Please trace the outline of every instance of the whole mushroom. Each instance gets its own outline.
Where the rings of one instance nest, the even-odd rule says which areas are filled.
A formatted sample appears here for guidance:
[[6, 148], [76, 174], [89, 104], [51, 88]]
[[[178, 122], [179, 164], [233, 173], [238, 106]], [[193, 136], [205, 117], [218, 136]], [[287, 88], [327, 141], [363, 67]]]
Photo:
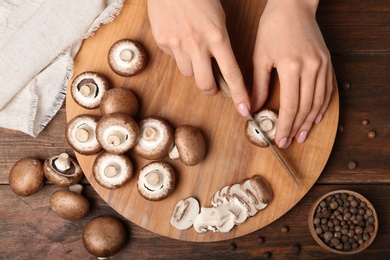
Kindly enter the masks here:
[[12, 191], [16, 194], [20, 196], [29, 196], [33, 194], [40, 189], [44, 182], [43, 165], [39, 159], [31, 157], [27, 157], [21, 159], [14, 164], [10, 171], [9, 176], [9, 184]]
[[43, 170], [44, 174], [49, 181], [58, 186], [69, 186], [75, 184], [79, 182], [83, 176], [83, 173], [77, 161], [67, 155], [69, 154], [63, 153], [62, 154], [51, 157], [45, 160]]
[[103, 116], [108, 114], [115, 113], [119, 112], [128, 114], [132, 117], [136, 116], [137, 112], [138, 112], [139, 106], [138, 100], [134, 93], [130, 89], [118, 87], [117, 88], [113, 88], [107, 91], [103, 96], [100, 105], [100, 109]]
[[127, 232], [125, 226], [117, 219], [113, 217], [109, 216], [101, 216], [95, 218], [88, 223], [85, 227], [83, 231], [82, 237], [84, 246], [88, 252], [97, 257], [102, 258], [113, 256], [121, 250], [125, 244], [127, 239]]
[[69, 187], [69, 190], [58, 190], [51, 195], [50, 202], [50, 206], [54, 213], [60, 217], [64, 219], [73, 220], [81, 219], [88, 214], [90, 208], [90, 204], [88, 200], [83, 196], [81, 194], [83, 188], [81, 184], [76, 184]]
[[[262, 109], [253, 115], [254, 120], [258, 123], [261, 129], [270, 140], [272, 142], [274, 142], [278, 117], [276, 113], [269, 109]], [[245, 125], [245, 134], [248, 140], [253, 144], [260, 147], [268, 147], [268, 144], [262, 139], [260, 135], [256, 133], [256, 130], [252, 123], [249, 119]]]
[[75, 102], [79, 105], [83, 107], [88, 109], [92, 109], [97, 108], [100, 104], [101, 99], [103, 95], [110, 87], [107, 79], [101, 74], [94, 72], [90, 71], [86, 71], [76, 76], [72, 82], [71, 87], [71, 94]]
[[175, 159], [179, 158], [185, 164], [189, 166], [193, 166], [197, 164], [202, 161], [205, 155], [206, 151], [206, 146], [204, 138], [200, 130], [194, 126], [188, 125], [183, 125], [178, 127], [175, 131], [174, 140], [175, 144], [172, 150], [170, 151], [169, 156], [171, 159]]
[[113, 44], [110, 49], [108, 55], [108, 62], [111, 69], [116, 73], [121, 76], [126, 77], [132, 76], [138, 73], [144, 69], [147, 60], [145, 51], [141, 44], [136, 41], [129, 39], [121, 39]]
[[114, 113], [103, 116], [100, 120], [97, 125], [96, 130], [96, 136], [98, 141], [104, 149], [108, 152], [115, 154], [121, 154], [126, 152], [136, 145], [139, 135], [139, 129], [137, 124], [132, 117], [127, 114], [123, 113]]

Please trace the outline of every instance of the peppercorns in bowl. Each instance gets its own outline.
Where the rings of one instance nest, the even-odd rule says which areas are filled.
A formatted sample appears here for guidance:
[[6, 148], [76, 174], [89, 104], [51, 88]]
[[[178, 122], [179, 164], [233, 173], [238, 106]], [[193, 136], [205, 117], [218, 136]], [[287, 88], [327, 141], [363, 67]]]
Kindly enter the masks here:
[[319, 198], [313, 205], [309, 213], [308, 223], [310, 231], [313, 237], [318, 244], [325, 249], [331, 252], [341, 254], [354, 254], [360, 252], [369, 246], [376, 236], [378, 228], [378, 221], [376, 211], [370, 202], [360, 194], [356, 192], [348, 190], [337, 190], [328, 193]]

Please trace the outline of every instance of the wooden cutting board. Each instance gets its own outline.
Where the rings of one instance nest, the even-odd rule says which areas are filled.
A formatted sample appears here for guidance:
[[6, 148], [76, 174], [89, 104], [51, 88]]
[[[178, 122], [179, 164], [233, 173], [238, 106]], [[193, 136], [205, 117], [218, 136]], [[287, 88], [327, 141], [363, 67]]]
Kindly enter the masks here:
[[[303, 144], [293, 143], [289, 149], [280, 151], [295, 172], [298, 179], [302, 186], [302, 191], [298, 188], [269, 150], [251, 145], [244, 136], [245, 121], [236, 111], [232, 101], [221, 94], [212, 97], [201, 94], [196, 87], [193, 77], [184, 77], [179, 73], [174, 60], [162, 52], [154, 42], [147, 16], [145, 0], [127, 0], [122, 11], [115, 21], [100, 28], [95, 35], [85, 40], [75, 60], [74, 77], [84, 71], [94, 71], [104, 74], [110, 81], [113, 87], [125, 87], [135, 92], [140, 102], [140, 111], [136, 121], [147, 116], [159, 116], [167, 120], [174, 127], [184, 124], [190, 124], [196, 126], [204, 133], [207, 144], [207, 156], [199, 165], [191, 167], [186, 166], [179, 161], [173, 161], [168, 158], [161, 159], [171, 164], [176, 172], [177, 182], [174, 192], [165, 200], [158, 202], [149, 202], [139, 195], [136, 186], [138, 171], [150, 161], [142, 159], [131, 152], [129, 154], [136, 168], [136, 173], [128, 184], [114, 191], [103, 188], [96, 183], [91, 171], [95, 156], [84, 156], [75, 154], [88, 180], [100, 196], [113, 208], [129, 220], [153, 232], [176, 239], [192, 241], [213, 241], [224, 240], [241, 236], [262, 228], [280, 217], [293, 207], [311, 188], [321, 173], [331, 152], [337, 130], [339, 109], [337, 87], [335, 82], [330, 105], [320, 125], [314, 126], [307, 141]], [[226, 185], [235, 184], [255, 174], [261, 174], [268, 180], [274, 190], [274, 199], [268, 207], [228, 233], [215, 233], [197, 234], [193, 228], [183, 231], [176, 230], [169, 222], [175, 204], [180, 200], [191, 196], [197, 198], [203, 207], [211, 207], [210, 199], [214, 193]], [[251, 86], [252, 70], [252, 54], [259, 18], [266, 1], [253, 0], [247, 1], [223, 1], [227, 17], [227, 25], [234, 50], [248, 86]], [[123, 38], [131, 38], [140, 41], [147, 51], [149, 60], [147, 67], [141, 74], [128, 78], [121, 77], [112, 72], [107, 63], [107, 54], [110, 47], [114, 42]], [[86, 110], [77, 105], [68, 91], [66, 102], [67, 121], [80, 114], [100, 114], [99, 110]], [[278, 97], [279, 82], [275, 74], [271, 84], [271, 92], [267, 107], [277, 110], [279, 106]]]

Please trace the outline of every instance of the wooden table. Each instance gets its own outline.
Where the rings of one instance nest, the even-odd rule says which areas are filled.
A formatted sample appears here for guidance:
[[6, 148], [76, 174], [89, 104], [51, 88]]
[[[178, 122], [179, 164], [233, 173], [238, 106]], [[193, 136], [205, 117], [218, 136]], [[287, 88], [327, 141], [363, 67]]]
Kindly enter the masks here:
[[[96, 216], [105, 215], [113, 215], [122, 220], [129, 232], [129, 240], [124, 249], [117, 254], [115, 258], [126, 259], [257, 259], [271, 256], [276, 259], [298, 259], [318, 258], [326, 259], [339, 257], [322, 250], [310, 235], [307, 223], [307, 216], [312, 203], [319, 197], [329, 191], [339, 189], [349, 189], [359, 192], [369, 199], [378, 211], [380, 229], [374, 243], [358, 256], [370, 259], [384, 259], [390, 252], [389, 242], [390, 238], [390, 174], [388, 159], [390, 155], [390, 114], [390, 8], [386, 0], [365, 1], [349, 0], [341, 1], [329, 0], [320, 2], [317, 18], [331, 53], [339, 86], [340, 102], [340, 125], [335, 144], [329, 160], [322, 174], [316, 184], [293, 209], [276, 221], [261, 229], [243, 237], [218, 242], [208, 243], [185, 242], [156, 235], [127, 221], [112, 209], [98, 196], [84, 178], [83, 182], [86, 186], [85, 195], [91, 202], [92, 210], [83, 220], [71, 221], [60, 219], [50, 210], [49, 203], [50, 195], [59, 188], [48, 183], [37, 193], [32, 196], [24, 198], [16, 196], [8, 187], [8, 173], [15, 162], [24, 156], [35, 156], [43, 160], [53, 155], [63, 152], [73, 153], [64, 138], [64, 127], [66, 123], [65, 108], [64, 106], [43, 132], [35, 139], [24, 134], [2, 129], [0, 131], [0, 228], [1, 232], [0, 259], [94, 259], [83, 247], [81, 237], [82, 230], [86, 223]], [[355, 170], [348, 169], [348, 164], [351, 160], [358, 164]], [[370, 140], [366, 135], [371, 131], [375, 131], [376, 137]], [[281, 232], [282, 226], [288, 226], [289, 232], [285, 233]], [[260, 235], [265, 241], [262, 245], [258, 240]], [[362, 124], [362, 120], [369, 120], [367, 125]], [[300, 247], [300, 253], [295, 252], [296, 246]], [[351, 259], [357, 256], [351, 256], [343, 258]]]

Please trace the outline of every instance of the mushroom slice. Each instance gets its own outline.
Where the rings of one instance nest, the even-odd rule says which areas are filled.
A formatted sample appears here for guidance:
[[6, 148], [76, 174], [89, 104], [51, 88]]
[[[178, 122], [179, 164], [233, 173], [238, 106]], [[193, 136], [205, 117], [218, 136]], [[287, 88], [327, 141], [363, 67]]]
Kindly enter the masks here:
[[98, 141], [104, 149], [108, 152], [115, 154], [122, 154], [130, 150], [137, 142], [139, 135], [139, 129], [137, 124], [132, 117], [127, 114], [123, 113], [113, 113], [103, 116], [99, 121], [96, 128], [96, 136]]
[[235, 217], [233, 213], [229, 209], [228, 203], [224, 203], [216, 207], [207, 208], [202, 206], [200, 213], [196, 217], [193, 225], [196, 232], [200, 233], [204, 233], [210, 230], [214, 232], [229, 232], [235, 225], [234, 221]]
[[138, 99], [130, 89], [118, 87], [117, 88], [113, 88], [107, 91], [103, 96], [101, 100], [100, 106], [100, 110], [103, 116], [108, 114], [120, 112], [125, 113], [133, 117], [137, 114], [139, 107]]
[[173, 146], [174, 142], [173, 135], [173, 129], [166, 121], [161, 118], [157, 117], [147, 117], [139, 122], [140, 136], [136, 145], [134, 149], [137, 154], [142, 157], [146, 159], [152, 160], [159, 159], [167, 155]]
[[71, 220], [75, 220], [83, 218], [89, 212], [90, 206], [89, 201], [85, 197], [80, 194], [83, 188], [81, 184], [76, 184], [69, 187], [69, 190], [58, 190], [51, 195], [50, 202], [50, 206], [54, 213], [60, 217], [66, 219]]
[[243, 204], [241, 200], [240, 201], [237, 197], [233, 197], [225, 204], [228, 206], [228, 210], [233, 213], [234, 217], [234, 219], [233, 219], [235, 224], [238, 225], [242, 223], [247, 219], [249, 215], [248, 214], [247, 206]]
[[200, 208], [199, 203], [195, 198], [190, 197], [186, 199], [178, 201], [178, 202], [175, 207], [172, 215], [170, 221], [171, 225], [180, 230], [184, 230], [190, 228], [193, 224], [195, 218], [199, 213]]
[[171, 159], [175, 159], [179, 158], [185, 165], [192, 166], [198, 164], [204, 158], [206, 151], [206, 146], [204, 138], [200, 130], [194, 126], [188, 125], [183, 125], [178, 127], [175, 131], [175, 135], [174, 139], [175, 145], [169, 155]]
[[108, 55], [108, 62], [111, 69], [116, 73], [121, 76], [126, 77], [133, 76], [139, 72], [145, 67], [147, 58], [144, 48], [137, 42], [133, 40], [129, 39], [121, 39], [113, 44], [110, 49]]
[[140, 194], [142, 196], [146, 199], [152, 201], [156, 201], [165, 199], [173, 190], [175, 185], [175, 173], [170, 165], [161, 161], [150, 163], [142, 168], [139, 175], [137, 187]]
[[69, 121], [67, 125], [65, 137], [69, 145], [77, 152], [84, 155], [90, 155], [99, 153], [102, 149], [102, 147], [99, 143], [96, 138], [96, 134], [95, 134], [97, 123], [100, 119], [100, 117], [92, 115], [84, 114], [80, 114]]
[[77, 161], [69, 156], [66, 152], [56, 156], [53, 156], [45, 160], [43, 170], [44, 174], [49, 181], [58, 186], [69, 186], [75, 184], [79, 182], [83, 176], [83, 173]]
[[133, 165], [130, 159], [126, 156], [122, 154], [112, 154], [107, 152], [103, 152], [98, 155], [94, 162], [93, 167], [93, 175], [98, 184], [105, 188], [113, 190], [118, 188], [122, 186], [130, 180], [133, 174]]
[[29, 196], [33, 194], [39, 190], [43, 184], [44, 181], [43, 166], [42, 162], [39, 159], [31, 157], [25, 157], [16, 162], [11, 169], [9, 175], [9, 184], [12, 191], [16, 194], [20, 196]]
[[231, 187], [229, 186], [225, 186], [220, 190], [215, 193], [211, 200], [211, 204], [214, 206], [217, 206], [222, 204], [228, 201], [227, 196], [227, 190]]
[[264, 209], [272, 200], [273, 198], [273, 192], [271, 187], [266, 179], [260, 175], [253, 175], [252, 177], [241, 184], [241, 189], [250, 197], [253, 204], [256, 208], [258, 210]]
[[249, 216], [254, 216], [257, 212], [257, 210], [253, 202], [252, 203], [252, 198], [242, 189], [240, 184], [234, 184], [229, 188], [227, 192], [229, 197], [229, 201], [233, 198], [237, 199], [246, 209], [248, 213]]
[[97, 108], [100, 104], [101, 99], [103, 95], [110, 87], [107, 79], [102, 75], [95, 72], [87, 71], [82, 73], [75, 77], [71, 85], [71, 94], [75, 102], [79, 105], [87, 109], [92, 109]]
[[[273, 142], [275, 137], [277, 121], [277, 114], [269, 109], [263, 109], [253, 115], [254, 120], [258, 123], [260, 127], [267, 137]], [[261, 136], [257, 133], [252, 121], [248, 120], [245, 125], [245, 134], [248, 140], [253, 144], [260, 147], [267, 147], [268, 145], [261, 137]]]

